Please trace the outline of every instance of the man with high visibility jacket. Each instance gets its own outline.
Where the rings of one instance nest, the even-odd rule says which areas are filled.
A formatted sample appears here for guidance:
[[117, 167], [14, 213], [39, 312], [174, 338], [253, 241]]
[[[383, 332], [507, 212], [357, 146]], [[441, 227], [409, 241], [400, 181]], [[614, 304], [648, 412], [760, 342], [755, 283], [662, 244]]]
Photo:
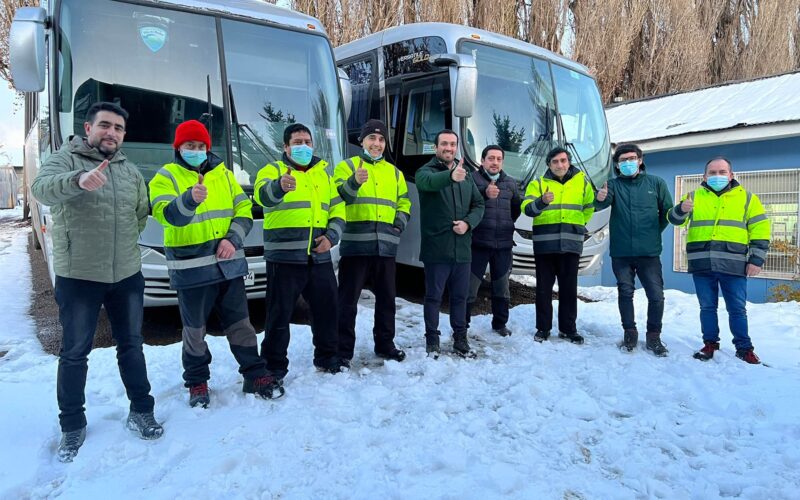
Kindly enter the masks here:
[[346, 204], [346, 222], [340, 248], [338, 303], [338, 334], [339, 356], [348, 365], [354, 354], [356, 317], [358, 300], [365, 285], [370, 279], [375, 297], [375, 307], [373, 333], [375, 354], [382, 358], [399, 361], [405, 360], [405, 353], [394, 345], [395, 330], [396, 266], [395, 259], [400, 237], [410, 217], [410, 202], [404, 177], [401, 171], [384, 158], [385, 149], [388, 132], [384, 123], [378, 120], [368, 120], [362, 128], [360, 136], [363, 148], [362, 154], [339, 163], [335, 169], [334, 178], [339, 194]]
[[587, 224], [593, 215], [594, 192], [584, 173], [572, 165], [569, 151], [557, 146], [546, 155], [548, 169], [542, 177], [532, 180], [528, 185], [521, 207], [523, 212], [533, 218], [533, 242], [536, 265], [536, 326], [535, 341], [542, 342], [549, 338], [552, 326], [552, 291], [557, 278], [559, 286], [559, 337], [580, 345], [585, 341], [577, 331], [576, 323], [577, 309], [577, 277]]
[[185, 384], [189, 389], [191, 406], [208, 407], [210, 397], [207, 382], [210, 376], [209, 366], [212, 357], [205, 339], [207, 321], [212, 310], [216, 311], [244, 379], [243, 392], [269, 399], [283, 395], [283, 389], [274, 377], [268, 374], [264, 362], [259, 356], [255, 329], [250, 322], [243, 277], [249, 272], [243, 250], [245, 238], [252, 226], [252, 204], [221, 159], [210, 152], [211, 138], [205, 126], [196, 120], [188, 120], [177, 127], [174, 140], [175, 158], [158, 172], [149, 183], [153, 217], [164, 226], [164, 244], [171, 287], [177, 290], [179, 308], [183, 325], [182, 336], [183, 343], [182, 358]]
[[747, 277], [758, 276], [766, 259], [771, 231], [769, 220], [758, 197], [747, 191], [733, 178], [732, 165], [726, 158], [718, 157], [706, 163], [704, 177], [700, 188], [683, 196], [680, 202], [666, 216], [673, 225], [688, 226], [686, 250], [688, 263], [688, 272], [692, 274], [700, 307], [700, 319], [704, 345], [693, 357], [705, 361], [710, 360], [719, 348], [719, 327], [717, 314], [718, 298], [721, 289], [729, 317], [729, 324], [737, 357], [751, 364], [760, 364], [747, 330], [746, 299]]
[[271, 373], [282, 380], [288, 372], [287, 350], [290, 338], [289, 323], [298, 297], [302, 295], [311, 309], [314, 352], [313, 363], [319, 370], [337, 374], [344, 366], [337, 353], [337, 285], [329, 250], [340, 241], [345, 224], [345, 206], [327, 169], [328, 163], [313, 155], [313, 142], [310, 130], [305, 125], [295, 123], [284, 130], [284, 153], [282, 159], [269, 164], [259, 171], [254, 188], [254, 200], [264, 207], [264, 254], [267, 265], [267, 320], [261, 353]]

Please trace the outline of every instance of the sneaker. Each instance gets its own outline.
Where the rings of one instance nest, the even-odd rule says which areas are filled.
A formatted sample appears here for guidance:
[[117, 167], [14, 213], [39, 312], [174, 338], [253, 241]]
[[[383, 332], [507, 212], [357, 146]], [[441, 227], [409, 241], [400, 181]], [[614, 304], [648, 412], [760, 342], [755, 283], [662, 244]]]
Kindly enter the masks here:
[[472, 358], [476, 357], [476, 353], [472, 350], [469, 344], [466, 333], [459, 335], [454, 335], [453, 340], [453, 351], [460, 356], [467, 358]]
[[254, 394], [259, 397], [266, 399], [277, 399], [283, 396], [286, 393], [281, 381], [270, 375], [265, 375], [254, 379], [244, 379], [242, 387], [242, 391], [247, 394]]
[[620, 346], [621, 349], [631, 353], [636, 347], [638, 343], [638, 331], [634, 328], [632, 329], [624, 329], [623, 337], [623, 341]]
[[401, 362], [407, 357], [404, 351], [396, 348], [393, 348], [389, 350], [384, 352], [374, 352], [379, 357], [388, 360], [392, 360], [396, 361]]
[[85, 440], [86, 432], [86, 428], [84, 427], [74, 431], [63, 432], [57, 452], [58, 460], [63, 463], [71, 463]]
[[337, 357], [335, 357], [319, 362], [315, 361], [314, 365], [317, 369], [319, 371], [332, 374], [336, 374], [346, 370], [347, 368], [347, 364]]
[[508, 328], [504, 326], [504, 327], [499, 328], [497, 329], [493, 329], [494, 332], [499, 335], [505, 337], [512, 335], [512, 331]]
[[567, 333], [559, 331], [559, 335], [557, 336], [561, 339], [564, 339], [579, 345], [584, 343], [584, 338], [580, 334], [576, 333]]
[[149, 440], [159, 439], [163, 434], [164, 430], [162, 426], [155, 420], [153, 412], [139, 412], [131, 411], [127, 419], [126, 427], [142, 439]]
[[660, 357], [667, 357], [668, 351], [665, 345], [661, 341], [659, 332], [646, 332], [646, 349], [652, 352], [655, 356]]
[[552, 332], [548, 331], [537, 330], [537, 331], [534, 336], [534, 340], [537, 342], [543, 342], [549, 339], [550, 333]]
[[693, 357], [698, 360], [707, 361], [713, 358], [715, 351], [719, 350], [720, 347], [719, 342], [704, 341], [704, 345], [698, 352], [694, 353]]
[[748, 349], [736, 349], [736, 357], [750, 364], [761, 364], [760, 360], [754, 352], [753, 348]]
[[206, 382], [193, 385], [189, 387], [189, 393], [190, 397], [189, 402], [190, 407], [195, 407], [199, 405], [203, 408], [207, 408], [210, 402], [210, 396], [208, 386]]

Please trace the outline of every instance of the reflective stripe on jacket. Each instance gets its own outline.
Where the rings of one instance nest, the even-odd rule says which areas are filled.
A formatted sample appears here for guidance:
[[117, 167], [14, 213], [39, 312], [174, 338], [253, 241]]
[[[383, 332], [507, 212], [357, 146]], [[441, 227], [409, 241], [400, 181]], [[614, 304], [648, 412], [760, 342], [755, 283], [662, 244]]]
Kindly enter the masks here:
[[[358, 156], [339, 162], [334, 173], [334, 181], [338, 188], [338, 192], [346, 205], [346, 223], [341, 242], [340, 252], [341, 256], [372, 255], [386, 257], [396, 257], [400, 237], [410, 217], [410, 203], [406, 182], [401, 171], [384, 159], [374, 162]], [[369, 175], [368, 180], [360, 186], [355, 179], [355, 170], [360, 167], [366, 168]]]
[[[259, 171], [254, 188], [254, 200], [264, 207], [264, 237], [265, 261], [280, 263], [307, 263], [310, 256], [314, 262], [327, 262], [331, 260], [330, 252], [318, 253], [312, 251], [317, 237], [325, 235], [334, 247], [340, 241], [345, 223], [345, 206], [337, 191], [335, 183], [326, 168], [328, 163], [314, 156], [306, 171], [295, 169], [284, 155], [284, 159], [267, 165]], [[296, 190], [285, 193], [280, 185], [280, 177], [286, 173], [296, 179]]]
[[[528, 184], [521, 207], [524, 213], [533, 218], [533, 241], [534, 253], [582, 253], [586, 225], [592, 217], [594, 210], [594, 192], [583, 172], [572, 166], [562, 180], [555, 179], [549, 169], [544, 176], [533, 180]], [[547, 191], [553, 192], [554, 198], [550, 204], [545, 204], [541, 197]]]
[[[728, 187], [718, 193], [709, 188], [703, 183], [700, 188], [683, 196], [679, 203], [668, 212], [667, 217], [670, 222], [679, 226], [688, 225], [686, 250], [688, 263], [688, 272], [717, 272], [734, 275], [745, 276], [747, 263], [761, 267], [765, 262], [771, 234], [770, 222], [758, 197], [746, 190], [733, 179]], [[680, 208], [680, 204], [687, 198], [693, 199], [693, 210], [689, 213], [684, 213]]]
[[[210, 154], [208, 162], [203, 164], [203, 184], [207, 187], [208, 197], [198, 205], [192, 197], [191, 190], [198, 180], [198, 173], [179, 159], [162, 167], [149, 183], [153, 217], [164, 226], [164, 244], [171, 287], [176, 289], [200, 286], [244, 276], [248, 271], [243, 248], [245, 237], [252, 227], [252, 203], [236, 181], [232, 172], [216, 157]], [[228, 239], [236, 249], [234, 258], [221, 260], [215, 256], [221, 239]]]

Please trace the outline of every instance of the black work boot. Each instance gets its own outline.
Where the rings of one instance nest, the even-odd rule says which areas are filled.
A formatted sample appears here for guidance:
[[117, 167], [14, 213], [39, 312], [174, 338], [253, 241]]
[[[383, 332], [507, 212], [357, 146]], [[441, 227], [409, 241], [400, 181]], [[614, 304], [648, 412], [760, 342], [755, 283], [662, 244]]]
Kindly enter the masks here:
[[624, 329], [624, 334], [623, 341], [620, 346], [621, 349], [631, 353], [636, 347], [638, 343], [638, 331], [635, 327], [631, 329]]
[[63, 432], [62, 437], [57, 452], [58, 460], [63, 463], [71, 463], [85, 440], [86, 432], [86, 428], [85, 427], [74, 431]]
[[245, 378], [243, 383], [242, 390], [245, 393], [250, 394], [254, 394], [259, 397], [266, 399], [277, 399], [283, 396], [286, 393], [281, 381], [270, 375], [265, 375], [254, 379], [249, 379]]
[[655, 356], [662, 357], [666, 357], [668, 353], [666, 346], [661, 342], [660, 336], [660, 332], [646, 332], [646, 349], [652, 352]]
[[559, 331], [559, 335], [557, 336], [561, 339], [564, 339], [579, 345], [584, 343], [584, 338], [580, 334], [576, 333], [567, 333]]
[[537, 330], [537, 331], [534, 336], [534, 340], [537, 342], [543, 342], [547, 340], [550, 336], [551, 332], [549, 331]]
[[383, 359], [396, 361], [401, 362], [406, 358], [405, 352], [395, 347], [389, 349], [384, 351], [375, 351], [375, 355]]
[[512, 335], [513, 332], [508, 328], [508, 327], [504, 326], [503, 327], [495, 329], [493, 329], [494, 332], [499, 335], [505, 337]]
[[439, 334], [431, 334], [425, 333], [426, 345], [426, 352], [428, 356], [433, 358], [438, 359], [440, 352], [440, 345]]
[[453, 348], [454, 352], [460, 356], [467, 358], [472, 358], [476, 357], [476, 353], [471, 349], [468, 341], [466, 332], [462, 333], [456, 334], [453, 335]]
[[155, 419], [153, 412], [140, 412], [130, 411], [126, 424], [127, 428], [142, 439], [149, 440], [159, 439], [163, 435], [164, 429]]

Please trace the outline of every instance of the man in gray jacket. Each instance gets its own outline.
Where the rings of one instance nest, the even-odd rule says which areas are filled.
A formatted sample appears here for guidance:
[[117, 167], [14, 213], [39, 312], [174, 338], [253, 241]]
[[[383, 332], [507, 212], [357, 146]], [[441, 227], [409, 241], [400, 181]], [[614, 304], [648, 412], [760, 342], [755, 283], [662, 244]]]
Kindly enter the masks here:
[[124, 138], [128, 113], [116, 104], [101, 102], [90, 106], [84, 126], [87, 138], [74, 137], [44, 163], [32, 186], [32, 193], [38, 201], [51, 207], [53, 223], [49, 229], [53, 242], [53, 263], [56, 276], [55, 293], [63, 335], [57, 375], [57, 396], [62, 437], [57, 456], [62, 462], [71, 462], [85, 439], [87, 421], [85, 415], [85, 387], [89, 356], [101, 305], [106, 308], [116, 346], [120, 374], [131, 404], [126, 426], [143, 439], [158, 439], [164, 432], [153, 416], [154, 399], [151, 395], [142, 346], [142, 334], [144, 278], [141, 273], [141, 259], [137, 240], [147, 221], [149, 202], [143, 177], [136, 166], [119, 150]]

